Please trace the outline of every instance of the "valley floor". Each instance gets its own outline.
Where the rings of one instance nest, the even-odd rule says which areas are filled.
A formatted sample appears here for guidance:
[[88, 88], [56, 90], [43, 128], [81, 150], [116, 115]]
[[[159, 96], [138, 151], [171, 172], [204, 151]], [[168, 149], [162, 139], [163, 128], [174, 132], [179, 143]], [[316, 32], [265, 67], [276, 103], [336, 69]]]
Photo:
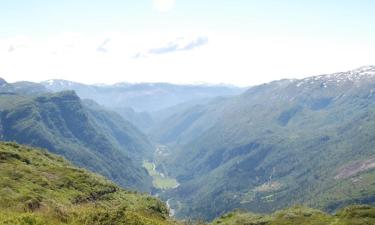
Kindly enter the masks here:
[[173, 189], [178, 187], [179, 185], [178, 181], [176, 179], [168, 177], [167, 175], [157, 170], [156, 167], [155, 163], [148, 161], [144, 161], [143, 163], [144, 169], [145, 167], [149, 174], [149, 175], [153, 177], [153, 186], [158, 189], [163, 190]]

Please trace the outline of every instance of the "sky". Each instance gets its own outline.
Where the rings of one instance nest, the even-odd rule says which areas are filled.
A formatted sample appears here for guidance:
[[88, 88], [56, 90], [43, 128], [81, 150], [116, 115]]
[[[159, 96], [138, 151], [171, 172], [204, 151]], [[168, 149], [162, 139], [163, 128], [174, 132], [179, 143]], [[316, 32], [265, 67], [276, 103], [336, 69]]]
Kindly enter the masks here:
[[224, 83], [242, 86], [254, 85], [285, 78], [301, 78], [309, 76], [350, 70], [366, 65], [375, 65], [375, 1], [371, 0], [282, 0], [100, 0], [0, 0], [0, 76], [10, 82], [25, 80], [37, 82], [52, 79], [62, 79], [91, 84], [95, 83], [138, 82], [205, 83]]

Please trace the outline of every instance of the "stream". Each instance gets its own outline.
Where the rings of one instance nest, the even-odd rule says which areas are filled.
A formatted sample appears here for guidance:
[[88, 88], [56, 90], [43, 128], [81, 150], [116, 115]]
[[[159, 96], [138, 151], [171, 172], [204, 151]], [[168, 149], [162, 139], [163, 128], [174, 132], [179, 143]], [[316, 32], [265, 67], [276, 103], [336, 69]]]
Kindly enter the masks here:
[[[144, 160], [143, 165], [147, 170], [150, 176], [152, 176], [153, 180], [153, 185], [158, 191], [153, 195], [160, 198], [160, 194], [168, 190], [174, 189], [179, 187], [180, 185], [178, 181], [174, 178], [173, 177], [169, 177], [167, 172], [162, 169], [164, 171], [158, 171], [158, 169], [156, 168], [164, 168], [162, 167], [157, 167], [159, 166], [164, 164], [161, 163], [165, 162], [165, 161], [169, 154], [169, 149], [167, 146], [161, 145], [157, 145], [155, 149], [155, 152], [153, 161], [145, 161]], [[166, 202], [166, 204], [170, 212], [170, 216], [174, 216], [177, 210], [173, 208], [173, 202], [172, 204], [173, 199], [169, 198]]]

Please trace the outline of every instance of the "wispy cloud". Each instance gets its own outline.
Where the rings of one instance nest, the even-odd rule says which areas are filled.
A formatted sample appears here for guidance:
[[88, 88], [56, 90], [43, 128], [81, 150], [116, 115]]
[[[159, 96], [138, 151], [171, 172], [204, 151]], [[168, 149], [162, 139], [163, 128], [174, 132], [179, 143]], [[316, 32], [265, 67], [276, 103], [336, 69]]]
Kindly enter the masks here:
[[12, 45], [10, 45], [8, 49], [8, 52], [11, 53], [11, 52], [15, 51], [15, 47]]
[[200, 46], [204, 45], [208, 43], [208, 38], [206, 37], [198, 37], [198, 38], [187, 44], [183, 49], [184, 50], [190, 50]]
[[106, 39], [98, 46], [96, 50], [99, 52], [106, 53], [108, 52], [108, 48], [107, 50], [106, 45], [112, 40], [108, 38]]
[[139, 52], [135, 54], [134, 58], [146, 57], [146, 56], [150, 55], [154, 55], [171, 53], [181, 51], [186, 51], [194, 49], [202, 46], [207, 44], [208, 42], [208, 38], [203, 36], [199, 36], [192, 39], [190, 39], [182, 37], [178, 38], [173, 41], [168, 43], [162, 47], [152, 48], [143, 52]]

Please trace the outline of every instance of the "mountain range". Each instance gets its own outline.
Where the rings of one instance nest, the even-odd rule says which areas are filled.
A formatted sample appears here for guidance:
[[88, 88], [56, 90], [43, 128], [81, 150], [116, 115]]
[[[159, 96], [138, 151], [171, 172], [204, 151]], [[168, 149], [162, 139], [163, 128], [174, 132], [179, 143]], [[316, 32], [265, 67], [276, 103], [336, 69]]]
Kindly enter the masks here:
[[[151, 156], [153, 151], [153, 145], [138, 129], [115, 113], [106, 110], [94, 103], [87, 101], [83, 101], [72, 91], [56, 93], [33, 92], [35, 95], [26, 95], [24, 91], [18, 92], [19, 89], [10, 84], [5, 84], [6, 92], [0, 87], [0, 140], [7, 141], [12, 141], [33, 146], [45, 148], [54, 153], [64, 156], [75, 164], [99, 173], [125, 187], [145, 191], [151, 191], [151, 180], [142, 165], [142, 160]], [[32, 89], [24, 87], [30, 91]]]
[[[202, 218], [217, 224], [372, 224], [373, 207], [357, 206], [341, 209], [352, 204], [375, 204], [375, 82], [375, 66], [366, 66], [351, 71], [315, 76], [302, 79], [285, 79], [251, 87], [247, 89], [225, 86], [154, 84], [85, 85], [63, 80], [53, 80], [40, 83], [23, 82], [11, 83], [0, 79], [0, 140], [16, 142], [46, 149], [50, 152], [64, 157], [75, 165], [93, 171], [128, 189], [154, 193], [167, 202], [177, 218], [191, 219]], [[176, 179], [172, 188], [160, 190], [152, 184], [152, 172], [163, 178]], [[143, 222], [138, 224], [181, 223], [169, 220], [165, 206], [159, 205], [157, 218], [166, 220]], [[1, 149], [11, 149], [28, 148], [7, 143]], [[142, 167], [146, 161], [150, 167], [148, 171]], [[8, 174], [10, 180], [18, 178]], [[24, 157], [15, 156], [17, 160]]]
[[56, 92], [68, 90], [73, 90], [83, 99], [91, 99], [103, 106], [122, 115], [127, 120], [131, 122], [144, 131], [148, 130], [154, 124], [154, 115], [159, 115], [158, 111], [183, 103], [220, 96], [237, 95], [246, 89], [228, 85], [181, 85], [165, 83], [119, 83], [111, 85], [89, 85], [63, 80], [49, 80], [39, 83], [46, 89], [50, 91]]
[[375, 195], [375, 141], [375, 66], [367, 66], [352, 71], [311, 77], [299, 80], [282, 80], [252, 87], [242, 94], [234, 97], [217, 98], [203, 104], [196, 104], [175, 112], [150, 131], [153, 139], [173, 150], [171, 154], [165, 158], [167, 171], [180, 182], [180, 186], [164, 195], [169, 199], [174, 199], [178, 217], [190, 216], [211, 219], [235, 208], [241, 208], [260, 213], [270, 212], [297, 204], [303, 204], [328, 211], [332, 211], [351, 203], [374, 203]]

